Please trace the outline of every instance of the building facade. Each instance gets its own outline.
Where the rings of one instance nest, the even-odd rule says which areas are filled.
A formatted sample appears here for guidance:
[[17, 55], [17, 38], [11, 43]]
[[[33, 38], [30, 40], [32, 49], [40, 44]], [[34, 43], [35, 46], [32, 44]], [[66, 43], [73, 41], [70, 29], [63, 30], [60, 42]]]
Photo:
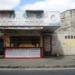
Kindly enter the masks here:
[[12, 10], [6, 10], [8, 11], [4, 10], [6, 11], [0, 11], [0, 48], [1, 46], [0, 51], [0, 55], [4, 55], [5, 58], [38, 58], [47, 57], [55, 55], [75, 55], [75, 50], [74, 52], [75, 46], [75, 37], [74, 28], [75, 20], [74, 22], [75, 16], [75, 10], [69, 10], [62, 13], [60, 13], [55, 11], [51, 11], [35, 10], [26, 10], [23, 12], [16, 12]]
[[72, 10], [68, 10], [61, 13], [61, 26], [54, 32], [53, 36], [54, 38], [52, 39], [54, 39], [53, 43], [52, 47], [53, 45], [53, 54], [57, 53], [61, 55], [75, 55], [75, 20], [74, 22], [75, 18], [75, 9], [70, 9]]

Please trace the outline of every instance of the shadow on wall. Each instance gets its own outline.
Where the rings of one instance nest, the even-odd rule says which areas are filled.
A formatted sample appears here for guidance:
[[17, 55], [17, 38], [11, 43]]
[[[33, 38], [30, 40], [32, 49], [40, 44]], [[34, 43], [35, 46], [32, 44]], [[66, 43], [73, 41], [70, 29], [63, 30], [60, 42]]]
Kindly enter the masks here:
[[[55, 57], [58, 56], [58, 57], [64, 57], [63, 47], [62, 47], [62, 44], [61, 41], [60, 41], [61, 39], [59, 40], [60, 37], [58, 39], [58, 34], [57, 33], [53, 33], [53, 35], [52, 35], [52, 56], [55, 56]], [[61, 36], [61, 35], [60, 36]]]

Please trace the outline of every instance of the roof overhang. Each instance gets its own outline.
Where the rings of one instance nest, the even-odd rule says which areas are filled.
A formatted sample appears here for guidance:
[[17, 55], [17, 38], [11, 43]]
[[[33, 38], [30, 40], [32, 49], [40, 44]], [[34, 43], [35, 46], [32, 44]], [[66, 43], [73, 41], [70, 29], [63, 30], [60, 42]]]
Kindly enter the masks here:
[[0, 10], [0, 13], [14, 13], [16, 11], [12, 10]]
[[45, 11], [41, 10], [24, 10], [27, 12], [36, 12], [34, 13], [38, 12], [43, 13]]
[[30, 26], [1, 26], [0, 29], [14, 29], [18, 30], [19, 29], [28, 30], [32, 30], [43, 29], [45, 27], [39, 27], [41, 26], [36, 27]]
[[60, 27], [61, 26], [1, 26], [0, 29], [4, 30], [8, 29], [9, 30], [39, 30], [52, 32], [56, 30], [56, 29]]

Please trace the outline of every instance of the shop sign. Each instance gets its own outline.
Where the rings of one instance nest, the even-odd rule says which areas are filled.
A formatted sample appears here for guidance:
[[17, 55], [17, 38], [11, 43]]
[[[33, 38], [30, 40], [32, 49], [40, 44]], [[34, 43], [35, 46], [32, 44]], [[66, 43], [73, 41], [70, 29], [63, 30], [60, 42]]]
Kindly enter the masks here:
[[40, 48], [28, 48], [26, 49], [6, 49], [5, 57], [8, 58], [9, 57], [10, 59], [10, 57], [14, 58], [19, 57], [40, 57]]

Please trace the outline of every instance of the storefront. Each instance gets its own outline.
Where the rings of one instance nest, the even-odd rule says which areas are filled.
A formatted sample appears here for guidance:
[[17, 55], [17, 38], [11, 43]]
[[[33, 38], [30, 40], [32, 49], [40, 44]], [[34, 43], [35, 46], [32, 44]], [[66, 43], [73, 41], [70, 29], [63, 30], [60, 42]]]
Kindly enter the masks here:
[[8, 57], [12, 58], [13, 57], [18, 58], [16, 57], [20, 58], [24, 58], [29, 57], [27, 58], [33, 57], [31, 58], [36, 57], [42, 57], [41, 50], [42, 52], [42, 47], [40, 45], [40, 37], [38, 36], [12, 36], [14, 37], [10, 37], [10, 46], [6, 48], [5, 53], [5, 57], [7, 58]]
[[50, 41], [51, 37], [50, 39], [51, 36], [50, 35], [46, 35], [41, 31], [43, 30], [16, 30], [6, 29], [2, 31], [4, 32], [2, 33], [4, 33], [2, 37], [3, 41], [3, 49], [4, 47], [3, 51], [4, 53], [3, 54], [5, 58], [40, 58], [45, 57], [46, 53], [49, 52], [48, 54], [50, 54], [51, 50], [51, 39]]

